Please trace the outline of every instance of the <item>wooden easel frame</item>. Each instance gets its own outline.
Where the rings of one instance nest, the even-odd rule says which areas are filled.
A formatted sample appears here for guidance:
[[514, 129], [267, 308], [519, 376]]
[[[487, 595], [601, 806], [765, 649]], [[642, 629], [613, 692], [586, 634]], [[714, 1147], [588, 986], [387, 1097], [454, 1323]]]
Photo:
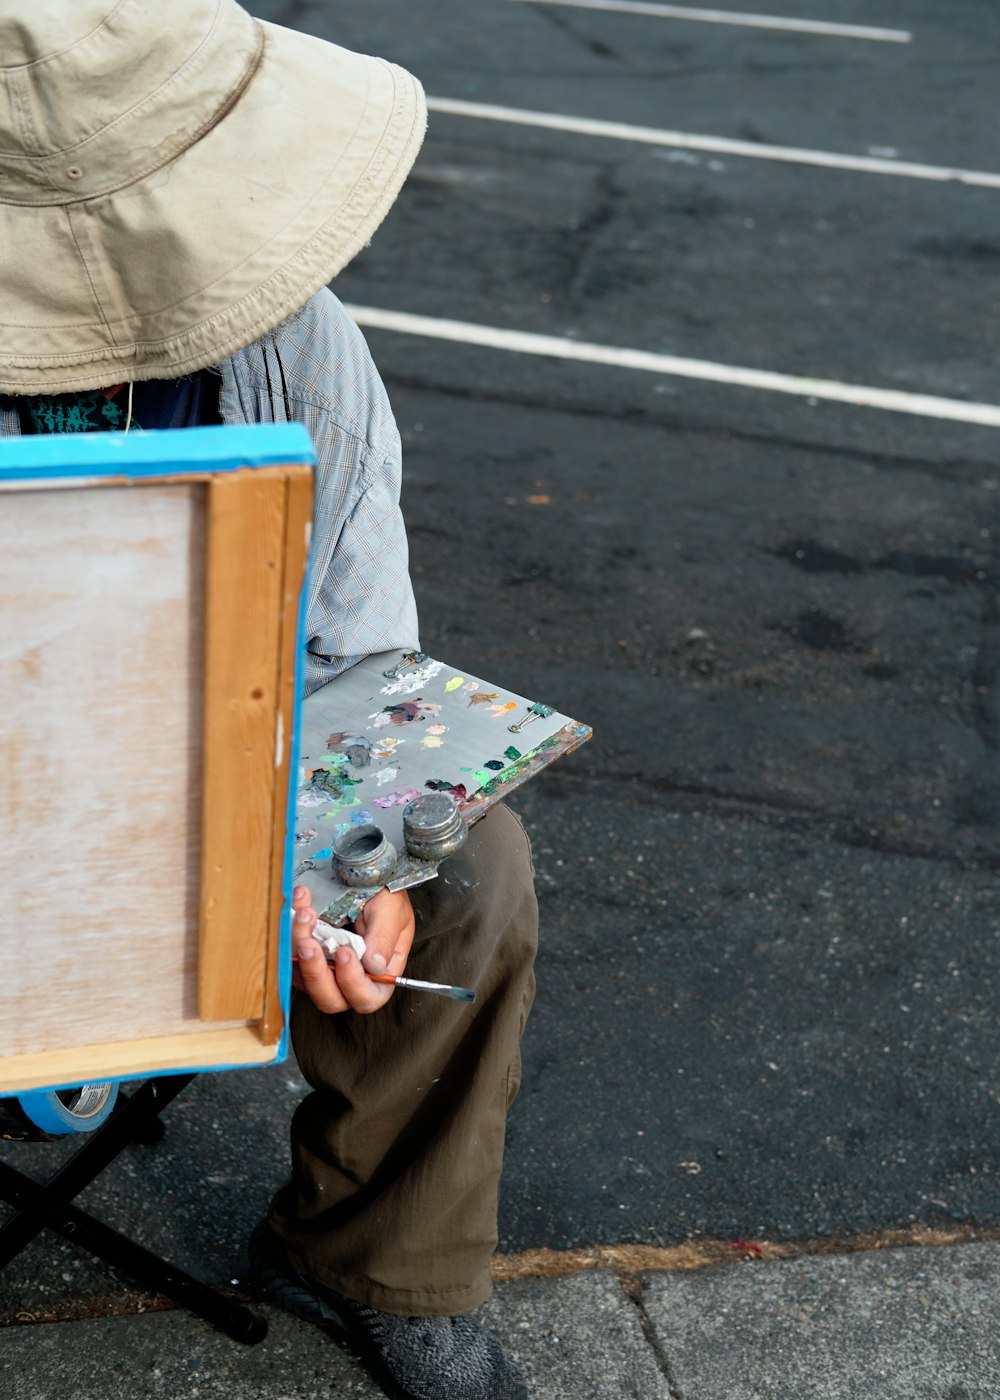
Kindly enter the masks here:
[[[286, 1016], [290, 989], [290, 889], [294, 833], [293, 798], [296, 755], [303, 589], [312, 517], [312, 445], [301, 425], [268, 425], [251, 428], [210, 428], [132, 435], [106, 434], [0, 440], [0, 492], [67, 487], [201, 486], [205, 493], [204, 691], [197, 992], [197, 1021], [180, 1033], [82, 1045], [0, 1057], [0, 1093], [154, 1074], [272, 1062], [287, 1054]], [[264, 857], [246, 860], [249, 846]]]

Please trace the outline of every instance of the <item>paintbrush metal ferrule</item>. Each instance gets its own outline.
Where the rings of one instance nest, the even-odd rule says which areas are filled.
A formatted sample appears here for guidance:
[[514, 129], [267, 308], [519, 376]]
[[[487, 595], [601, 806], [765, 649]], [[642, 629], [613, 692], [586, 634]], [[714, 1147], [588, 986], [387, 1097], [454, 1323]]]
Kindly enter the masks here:
[[475, 1001], [477, 993], [473, 990], [446, 984], [441, 984], [388, 974], [376, 974], [368, 973], [369, 978], [374, 981], [399, 987], [446, 996], [456, 1000], [467, 1002]]

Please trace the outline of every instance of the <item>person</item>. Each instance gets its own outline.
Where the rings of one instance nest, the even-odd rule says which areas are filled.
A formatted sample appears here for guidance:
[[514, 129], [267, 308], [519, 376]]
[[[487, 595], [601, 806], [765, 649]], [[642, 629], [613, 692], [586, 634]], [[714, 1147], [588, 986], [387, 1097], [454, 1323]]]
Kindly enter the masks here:
[[[254, 19], [232, 0], [180, 0], [159, 7], [133, 0], [7, 0], [0, 22], [0, 435], [300, 420], [312, 434], [317, 460], [305, 666], [307, 694], [374, 652], [420, 644], [400, 505], [400, 441], [386, 397], [361, 335], [326, 284], [370, 241], [416, 158], [427, 119], [419, 83], [393, 65]], [[295, 891], [292, 1041], [310, 1092], [294, 1113], [291, 1129], [292, 1172], [251, 1241], [252, 1266], [268, 1294], [357, 1352], [389, 1395], [417, 1400], [513, 1400], [527, 1395], [524, 1379], [502, 1345], [470, 1315], [489, 1293], [506, 1113], [519, 1084], [519, 1040], [532, 1000], [537, 921], [528, 839], [512, 813], [499, 806], [478, 824], [438, 879], [409, 893], [379, 892], [357, 921], [366, 955], [341, 948], [332, 968], [319, 953], [307, 890]], [[406, 969], [414, 976], [478, 987], [475, 1008], [444, 999], [395, 996], [366, 971]]]

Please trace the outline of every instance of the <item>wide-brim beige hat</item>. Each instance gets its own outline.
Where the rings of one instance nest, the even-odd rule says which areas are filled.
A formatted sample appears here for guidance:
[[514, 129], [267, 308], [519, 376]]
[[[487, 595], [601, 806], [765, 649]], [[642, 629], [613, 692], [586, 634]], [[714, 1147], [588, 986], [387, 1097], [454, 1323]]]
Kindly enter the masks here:
[[388, 211], [418, 153], [427, 121], [420, 84], [397, 66], [253, 18], [230, 0], [0, 0], [0, 390], [14, 393], [61, 392], [137, 379], [170, 378], [210, 365], [256, 339], [306, 302], [366, 244]]

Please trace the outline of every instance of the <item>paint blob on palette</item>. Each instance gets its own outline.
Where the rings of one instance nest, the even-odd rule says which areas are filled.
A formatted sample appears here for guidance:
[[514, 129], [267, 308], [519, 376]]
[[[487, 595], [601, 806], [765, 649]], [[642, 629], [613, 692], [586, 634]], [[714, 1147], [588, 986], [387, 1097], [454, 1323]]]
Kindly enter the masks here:
[[[331, 919], [352, 900], [334, 875], [327, 851], [339, 831], [362, 817], [378, 825], [398, 851], [403, 852], [402, 811], [410, 800], [429, 791], [448, 791], [477, 815], [541, 766], [587, 739], [590, 731], [547, 706], [450, 667], [419, 652], [396, 652], [369, 657], [308, 697], [303, 704], [297, 808], [299, 879], [310, 886], [316, 907]], [[516, 722], [524, 726], [514, 735], [509, 727]]]
[[444, 668], [444, 663], [426, 658], [424, 661], [402, 670], [390, 679], [388, 684], [380, 689], [383, 695], [412, 695], [415, 691], [425, 689]]

